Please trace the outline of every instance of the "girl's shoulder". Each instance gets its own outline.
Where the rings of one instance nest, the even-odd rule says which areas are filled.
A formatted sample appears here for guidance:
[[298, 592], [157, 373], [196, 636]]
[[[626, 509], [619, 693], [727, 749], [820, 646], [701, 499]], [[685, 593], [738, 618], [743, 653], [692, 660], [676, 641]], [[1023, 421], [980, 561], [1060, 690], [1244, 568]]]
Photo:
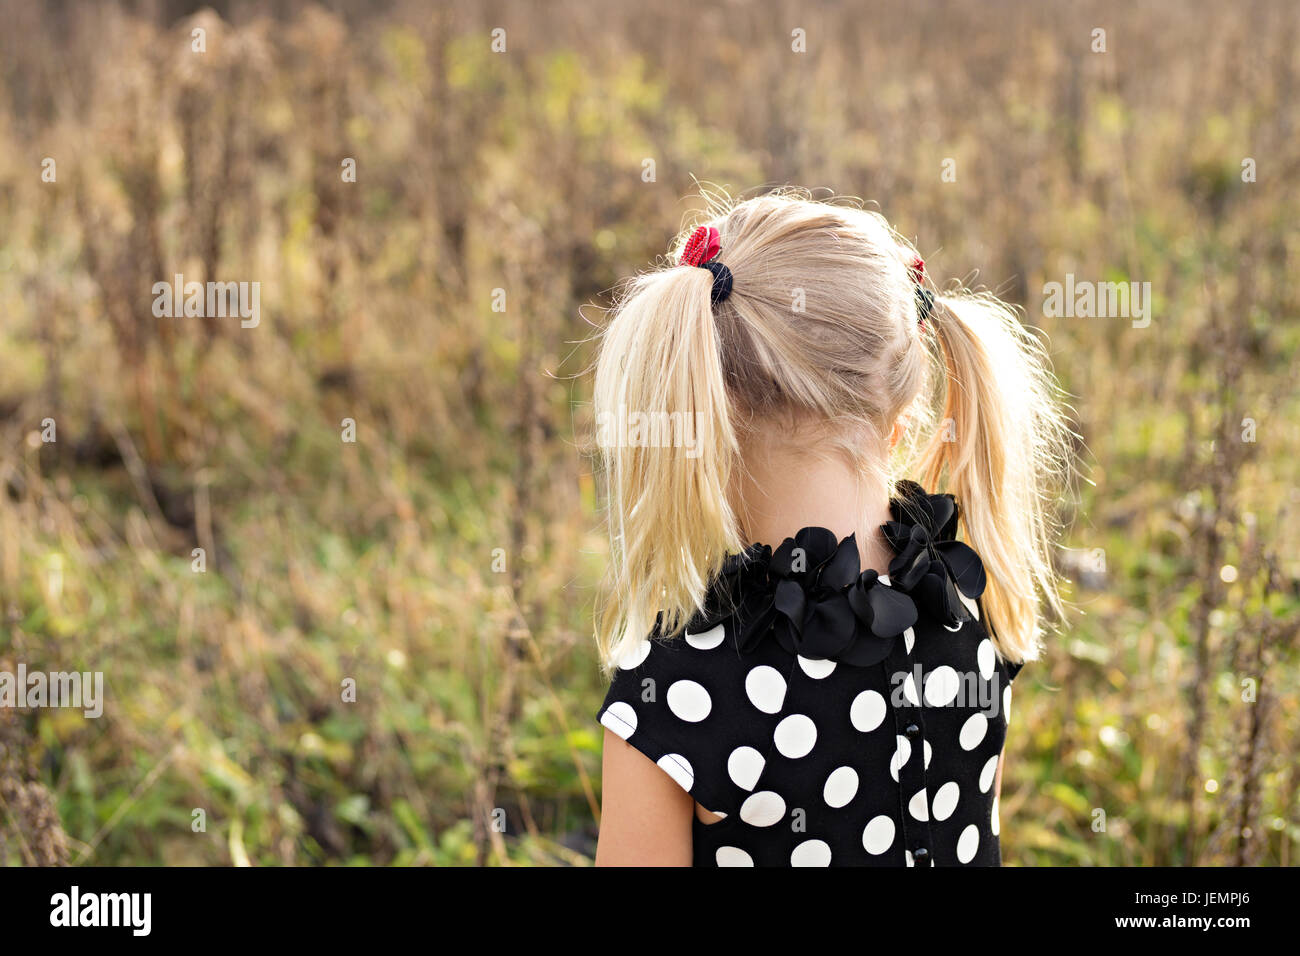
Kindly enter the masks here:
[[[596, 718], [606, 728], [652, 760], [705, 808], [723, 815], [731, 812], [750, 775], [744, 764], [754, 768], [754, 779], [766, 758], [762, 741], [772, 741], [786, 703], [786, 693], [796, 659], [773, 641], [742, 652], [739, 642], [740, 631], [733, 616], [703, 628], [687, 627], [681, 635], [665, 639], [656, 632], [639, 643], [619, 663]], [[726, 775], [714, 771], [727, 766]]]

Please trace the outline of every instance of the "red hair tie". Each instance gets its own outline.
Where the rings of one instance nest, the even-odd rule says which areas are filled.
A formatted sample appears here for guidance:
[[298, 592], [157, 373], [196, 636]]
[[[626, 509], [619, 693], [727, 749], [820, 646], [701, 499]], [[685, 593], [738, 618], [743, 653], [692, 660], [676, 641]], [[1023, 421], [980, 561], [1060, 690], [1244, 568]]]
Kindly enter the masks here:
[[909, 268], [913, 281], [918, 285], [922, 285], [925, 278], [925, 263], [919, 256], [915, 256], [910, 264]]
[[712, 227], [700, 226], [692, 234], [686, 245], [679, 264], [691, 266], [702, 266], [717, 256], [720, 252], [720, 235], [717, 229]]

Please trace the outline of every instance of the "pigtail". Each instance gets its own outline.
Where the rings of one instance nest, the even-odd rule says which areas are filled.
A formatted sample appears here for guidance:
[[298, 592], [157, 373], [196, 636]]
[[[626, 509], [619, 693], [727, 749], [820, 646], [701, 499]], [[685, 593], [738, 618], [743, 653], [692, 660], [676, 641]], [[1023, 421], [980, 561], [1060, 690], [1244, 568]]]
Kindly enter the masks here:
[[989, 582], [982, 600], [986, 623], [1002, 656], [1016, 663], [1038, 655], [1041, 608], [1063, 611], [1051, 557], [1056, 528], [1053, 507], [1056, 484], [1064, 477], [1068, 429], [1045, 349], [1037, 337], [1020, 323], [1011, 309], [990, 295], [940, 295], [926, 325], [933, 330], [946, 372], [944, 411], [935, 434], [922, 451], [920, 468], [926, 488], [945, 487], [957, 496], [968, 541], [982, 558]]
[[[698, 606], [727, 554], [743, 547], [729, 500], [728, 485], [737, 450], [712, 306], [713, 274], [703, 268], [680, 266], [638, 277], [632, 284], [603, 335], [595, 376], [594, 403], [605, 482], [612, 551], [606, 602], [597, 631], [601, 659], [607, 671], [629, 655], [652, 630], [661, 612], [660, 633], [675, 635]], [[673, 442], [665, 448], [665, 427], [672, 431]]]

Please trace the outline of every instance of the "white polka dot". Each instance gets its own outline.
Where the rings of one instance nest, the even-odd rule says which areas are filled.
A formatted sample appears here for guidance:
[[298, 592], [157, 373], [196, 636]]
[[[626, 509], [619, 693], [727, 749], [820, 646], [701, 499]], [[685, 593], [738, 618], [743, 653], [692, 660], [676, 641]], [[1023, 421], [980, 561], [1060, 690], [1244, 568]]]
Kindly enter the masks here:
[[959, 733], [959, 741], [961, 748], [968, 751], [975, 748], [985, 737], [988, 726], [988, 721], [984, 714], [977, 712], [966, 720]]
[[1009, 684], [1003, 691], [1003, 712], [1004, 720], [1009, 722], [1012, 694], [1012, 689]]
[[896, 751], [890, 763], [890, 772], [893, 779], [897, 782], [899, 779], [899, 772], [902, 766], [906, 765], [911, 753], [911, 744], [906, 738], [900, 735], [896, 737], [897, 743]]
[[989, 679], [993, 676], [995, 661], [995, 652], [991, 641], [986, 638], [980, 642], [977, 651], [977, 661], [980, 674], [983, 679]]
[[964, 622], [959, 622], [955, 627], [951, 627], [947, 625], [943, 625], [945, 629], [949, 631], [954, 633], [959, 632], [962, 628]]
[[855, 729], [865, 733], [875, 730], [883, 721], [887, 712], [886, 702], [881, 694], [873, 690], [865, 690], [856, 696], [850, 708], [850, 720]]
[[830, 807], [840, 808], [848, 804], [857, 793], [859, 782], [858, 774], [852, 767], [842, 766], [832, 772], [828, 777], [824, 786], [823, 798]]
[[863, 832], [863, 845], [867, 852], [873, 855], [879, 855], [885, 853], [893, 844], [895, 833], [895, 824], [890, 816], [881, 814], [875, 817], [867, 824]]
[[620, 669], [627, 670], [635, 669], [647, 658], [651, 650], [651, 642], [647, 639], [643, 639], [631, 647], [618, 658], [617, 664]]
[[610, 705], [601, 716], [600, 723], [625, 741], [634, 733], [637, 726], [637, 718], [635, 710], [629, 704], [620, 701]]
[[668, 754], [658, 760], [657, 765], [663, 770], [680, 786], [689, 793], [693, 785], [694, 780], [693, 769], [685, 757], [678, 754]]
[[965, 864], [970, 862], [975, 856], [979, 846], [979, 832], [976, 824], [970, 824], [963, 830], [958, 840], [957, 849], [957, 855], [959, 862]]
[[960, 688], [961, 681], [956, 671], [948, 665], [941, 665], [930, 673], [924, 680], [925, 696], [926, 705], [934, 707], [946, 706], [955, 699]]
[[975, 620], [979, 622], [980, 616], [977, 600], [966, 597], [966, 596], [958, 592], [959, 598]]
[[878, 577], [879, 582], [887, 586], [891, 586], [892, 584], [888, 574], [879, 574]]
[[831, 674], [837, 666], [835, 661], [828, 659], [816, 660], [799, 656], [798, 661], [801, 668], [808, 677], [815, 679], [823, 679]]
[[753, 826], [766, 827], [779, 822], [786, 814], [786, 806], [784, 800], [773, 791], [760, 791], [749, 796], [742, 805], [739, 812], [741, 820]]
[[925, 790], [921, 790], [916, 792], [909, 802], [908, 809], [913, 818], [923, 822], [928, 820], [927, 796]]
[[697, 682], [689, 680], [678, 680], [669, 687], [666, 697], [669, 709], [681, 720], [693, 723], [704, 720], [711, 711], [711, 699], [705, 688]]
[[816, 726], [810, 718], [802, 714], [795, 714], [786, 717], [777, 725], [774, 735], [775, 746], [779, 752], [787, 758], [796, 759], [805, 756], [812, 750], [817, 738]]
[[915, 640], [915, 633], [913, 627], [908, 627], [903, 633], [906, 652], [910, 654], [913, 648]]
[[905, 863], [907, 867], [914, 867], [915, 865], [913, 856], [910, 850], [905, 850]]
[[753, 705], [765, 713], [772, 714], [778, 713], [782, 707], [786, 690], [785, 680], [775, 668], [767, 665], [761, 665], [749, 671], [745, 681], [746, 692]]
[[685, 636], [686, 642], [692, 647], [699, 650], [709, 650], [718, 647], [725, 638], [725, 627], [720, 624], [709, 630], [698, 634], [693, 634], [688, 631]]
[[981, 771], [979, 778], [979, 785], [981, 792], [988, 792], [994, 781], [998, 763], [999, 755], [994, 755], [988, 759]]
[[913, 675], [909, 672], [905, 677], [903, 684], [903, 691], [905, 700], [913, 706], [920, 706], [920, 700]]
[[1000, 832], [999, 805], [999, 797], [995, 796], [992, 806], [990, 823], [991, 831], [994, 836], [998, 836]]
[[928, 770], [930, 765], [932, 754], [932, 749], [929, 740], [923, 740], [924, 769]]
[[932, 804], [934, 818], [938, 821], [947, 820], [953, 813], [958, 803], [960, 795], [960, 788], [954, 780], [942, 785], [936, 792]]
[[759, 751], [751, 747], [744, 746], [734, 749], [728, 759], [727, 767], [729, 776], [736, 785], [747, 791], [752, 790], [759, 780], [765, 765], [765, 760]]
[[746, 851], [730, 846], [722, 846], [715, 852], [715, 861], [719, 867], [753, 867], [754, 863], [752, 858]]
[[831, 857], [831, 851], [828, 844], [820, 840], [809, 840], [801, 843], [792, 852], [790, 860], [793, 867], [826, 867], [830, 865]]

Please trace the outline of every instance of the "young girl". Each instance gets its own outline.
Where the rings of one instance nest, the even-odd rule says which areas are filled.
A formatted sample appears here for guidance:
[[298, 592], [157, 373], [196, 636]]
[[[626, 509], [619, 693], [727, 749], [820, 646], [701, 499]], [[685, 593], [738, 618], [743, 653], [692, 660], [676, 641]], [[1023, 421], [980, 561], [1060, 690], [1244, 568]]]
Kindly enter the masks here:
[[622, 297], [601, 342], [594, 397], [598, 421], [623, 420], [615, 441], [602, 440], [613, 554], [609, 603], [598, 636], [612, 684], [598, 716], [605, 729], [603, 805], [598, 865], [782, 866], [999, 864], [998, 796], [1011, 681], [1038, 648], [1040, 605], [1060, 606], [1052, 568], [1049, 490], [1062, 471], [1067, 430], [1042, 349], [1007, 307], [987, 295], [932, 293], [919, 256], [875, 213], [786, 193], [729, 204], [678, 242], [671, 266], [637, 278]]

